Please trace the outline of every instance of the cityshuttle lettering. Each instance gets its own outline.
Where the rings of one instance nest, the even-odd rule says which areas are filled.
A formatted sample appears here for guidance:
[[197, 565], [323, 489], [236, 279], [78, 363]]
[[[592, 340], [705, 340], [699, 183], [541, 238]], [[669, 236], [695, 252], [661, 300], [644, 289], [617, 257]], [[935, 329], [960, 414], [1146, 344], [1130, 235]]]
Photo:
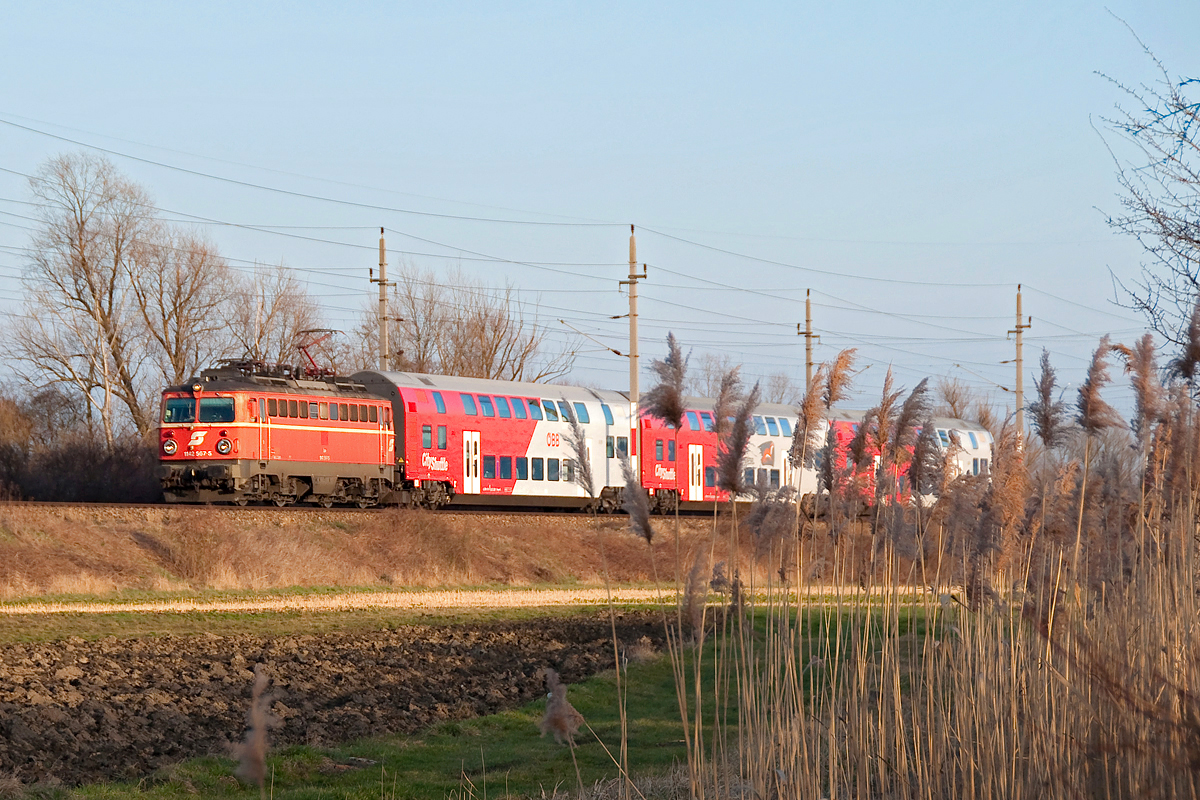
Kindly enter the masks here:
[[662, 480], [675, 481], [676, 473], [674, 468], [669, 469], [665, 468], [660, 464], [655, 464], [655, 477]]
[[448, 459], [444, 457], [440, 458], [436, 458], [428, 453], [422, 453], [422, 466], [428, 469], [438, 471], [446, 471], [448, 468]]

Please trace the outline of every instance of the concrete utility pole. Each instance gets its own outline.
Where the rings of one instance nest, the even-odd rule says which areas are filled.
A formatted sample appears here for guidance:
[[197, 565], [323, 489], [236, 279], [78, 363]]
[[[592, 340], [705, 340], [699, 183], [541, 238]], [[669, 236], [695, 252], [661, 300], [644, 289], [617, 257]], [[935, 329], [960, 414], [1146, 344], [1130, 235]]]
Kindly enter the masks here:
[[806, 317], [803, 331], [797, 323], [797, 333], [804, 336], [806, 340], [806, 394], [811, 391], [812, 379], [812, 369], [813, 365], [812, 350], [814, 338], [819, 340], [821, 336], [813, 334], [812, 323], [811, 300], [811, 290], [806, 290]]
[[384, 228], [381, 227], [379, 245], [379, 278], [371, 277], [371, 282], [379, 283], [379, 313], [378, 317], [379, 331], [379, 370], [384, 371], [391, 369], [391, 364], [388, 329], [387, 289], [394, 284], [388, 282], [386, 278], [386, 253], [384, 235]]
[[1015, 329], [1008, 332], [1015, 335], [1015, 362], [1016, 372], [1015, 391], [1016, 413], [1016, 425], [1019, 437], [1023, 438], [1025, 433], [1024, 418], [1023, 383], [1023, 332], [1031, 327], [1031, 317], [1023, 324], [1021, 285], [1018, 284], [1016, 299]]
[[629, 348], [630, 382], [629, 396], [630, 402], [630, 449], [629, 453], [630, 463], [636, 474], [638, 453], [636, 444], [639, 424], [639, 382], [637, 308], [637, 293], [638, 281], [647, 277], [644, 265], [641, 275], [637, 271], [636, 241], [632, 224], [629, 245], [629, 271], [628, 280], [620, 281], [620, 285], [629, 286], [629, 330], [630, 344]]

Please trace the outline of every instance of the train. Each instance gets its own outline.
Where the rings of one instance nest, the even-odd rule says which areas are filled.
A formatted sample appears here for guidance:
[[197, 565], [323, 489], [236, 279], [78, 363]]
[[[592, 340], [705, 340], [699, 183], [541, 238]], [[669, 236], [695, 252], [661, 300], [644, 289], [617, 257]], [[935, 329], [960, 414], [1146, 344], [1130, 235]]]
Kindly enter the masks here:
[[[166, 502], [337, 506], [517, 506], [615, 511], [622, 506], [625, 484], [621, 462], [628, 459], [657, 512], [706, 507], [729, 498], [717, 481], [719, 447], [713, 399], [689, 398], [681, 430], [633, 409], [628, 393], [571, 386], [388, 371], [362, 371], [346, 378], [304, 368], [235, 362], [204, 370], [188, 383], [163, 389], [158, 437], [160, 482]], [[818, 463], [792, 468], [788, 455], [797, 418], [795, 407], [764, 402], [754, 409], [749, 446], [742, 466], [745, 485], [778, 489], [790, 486], [802, 496], [817, 494]], [[987, 475], [993, 439], [984, 428], [960, 420], [935, 419], [941, 445], [954, 450], [957, 471]], [[814, 437], [822, 440], [832, 427], [836, 443], [834, 458], [845, 458], [845, 447], [862, 418], [862, 413], [838, 410], [830, 414]], [[580, 480], [584, 459], [593, 481], [590, 493]], [[582, 432], [580, 445], [573, 444], [572, 431]]]

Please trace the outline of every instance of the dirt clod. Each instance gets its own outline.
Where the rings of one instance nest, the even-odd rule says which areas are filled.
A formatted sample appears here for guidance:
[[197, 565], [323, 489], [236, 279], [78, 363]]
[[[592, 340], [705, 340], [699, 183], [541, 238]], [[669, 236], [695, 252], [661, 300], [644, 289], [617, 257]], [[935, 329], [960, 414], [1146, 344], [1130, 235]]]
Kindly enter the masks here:
[[[608, 616], [596, 616], [463, 626], [414, 626], [389, 630], [280, 637], [228, 636], [165, 637], [135, 640], [68, 641], [0, 646], [0, 774], [18, 775], [25, 782], [61, 781], [68, 784], [140, 777], [190, 756], [229, 753], [230, 743], [241, 738], [256, 665], [261, 664], [272, 678], [272, 710], [280, 725], [270, 733], [273, 746], [290, 743], [325, 745], [369, 736], [414, 732], [440, 720], [470, 718], [523, 704], [544, 693], [540, 670], [554, 668], [568, 684], [613, 666]], [[617, 632], [625, 647], [644, 639], [661, 643], [661, 630], [650, 615], [628, 613], [618, 616]]]

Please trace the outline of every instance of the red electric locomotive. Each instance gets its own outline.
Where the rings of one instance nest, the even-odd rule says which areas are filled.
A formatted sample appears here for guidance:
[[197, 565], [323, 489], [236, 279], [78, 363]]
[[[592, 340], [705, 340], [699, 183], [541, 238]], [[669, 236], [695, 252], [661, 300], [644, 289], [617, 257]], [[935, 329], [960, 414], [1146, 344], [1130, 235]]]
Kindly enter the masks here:
[[270, 368], [258, 363], [236, 363], [204, 371], [193, 384], [164, 389], [159, 440], [161, 481], [166, 501], [199, 502], [272, 502], [281, 506], [299, 501], [320, 504], [348, 503], [366, 507], [386, 499], [394, 480], [394, 439], [390, 404], [344, 378], [310, 374], [295, 367]]

